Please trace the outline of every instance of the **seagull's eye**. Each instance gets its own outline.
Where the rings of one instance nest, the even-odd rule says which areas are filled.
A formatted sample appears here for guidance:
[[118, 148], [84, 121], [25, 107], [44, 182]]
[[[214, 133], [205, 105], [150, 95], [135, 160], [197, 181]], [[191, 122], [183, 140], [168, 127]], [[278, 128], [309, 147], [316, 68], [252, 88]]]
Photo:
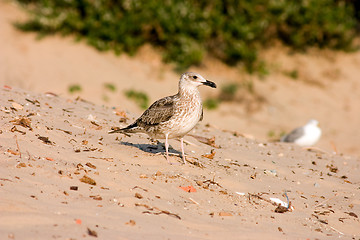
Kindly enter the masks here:
[[193, 76], [193, 79], [197, 79], [198, 77], [197, 76]]

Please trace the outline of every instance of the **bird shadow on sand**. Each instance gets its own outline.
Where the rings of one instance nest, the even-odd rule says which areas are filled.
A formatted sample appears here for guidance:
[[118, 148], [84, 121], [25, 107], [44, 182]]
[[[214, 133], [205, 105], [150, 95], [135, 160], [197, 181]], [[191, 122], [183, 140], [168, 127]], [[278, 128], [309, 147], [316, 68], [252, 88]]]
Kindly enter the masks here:
[[[165, 147], [164, 143], [158, 142], [156, 143], [158, 144], [137, 144], [121, 141], [120, 144], [123, 145], [128, 146], [135, 147], [145, 152], [150, 153], [157, 154], [161, 153], [165, 155], [166, 154]], [[176, 155], [181, 156], [181, 152], [177, 151], [170, 146], [168, 150], [170, 155]]]

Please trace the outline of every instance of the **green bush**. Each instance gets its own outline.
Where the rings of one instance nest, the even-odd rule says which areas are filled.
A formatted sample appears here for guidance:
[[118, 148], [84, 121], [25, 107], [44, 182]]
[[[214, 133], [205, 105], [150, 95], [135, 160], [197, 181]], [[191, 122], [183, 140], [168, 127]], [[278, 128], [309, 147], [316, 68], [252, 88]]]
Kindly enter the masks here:
[[70, 94], [77, 92], [81, 92], [82, 90], [81, 86], [77, 84], [72, 84], [74, 85], [70, 85], [68, 88], [69, 93], [72, 93]]
[[221, 91], [219, 95], [219, 99], [222, 101], [233, 101], [235, 98], [236, 93], [239, 87], [238, 85], [234, 83], [230, 83], [230, 84], [223, 85], [221, 88]]
[[217, 98], [209, 98], [207, 99], [203, 102], [204, 109], [205, 108], [211, 110], [217, 109], [218, 108], [221, 101]]
[[146, 93], [140, 91], [132, 90], [128, 90], [126, 91], [125, 92], [125, 96], [130, 99], [131, 99], [136, 102], [139, 107], [146, 110], [149, 105], [149, 99]]
[[185, 69], [192, 65], [200, 64], [206, 54], [211, 55], [231, 65], [242, 63], [249, 72], [256, 72], [266, 70], [258, 62], [257, 50], [262, 46], [268, 46], [277, 39], [295, 49], [303, 50], [310, 46], [347, 50], [352, 49], [352, 41], [355, 35], [356, 18], [351, 1], [339, 0], [217, 0], [210, 1], [174, 0], [159, 1], [155, 0], [71, 0], [64, 1], [51, 0], [17, 0], [32, 12], [32, 16], [27, 22], [17, 23], [17, 27], [25, 31], [36, 31], [42, 34], [60, 33], [64, 35], [73, 34], [86, 39], [88, 43], [100, 50], [113, 50], [117, 54], [125, 52], [131, 55], [135, 54], [139, 47], [148, 42], [163, 52], [164, 61], [177, 63], [178, 68]]
[[116, 86], [114, 84], [110, 83], [104, 83], [104, 87], [107, 91], [108, 90], [112, 92], [115, 92], [116, 90]]

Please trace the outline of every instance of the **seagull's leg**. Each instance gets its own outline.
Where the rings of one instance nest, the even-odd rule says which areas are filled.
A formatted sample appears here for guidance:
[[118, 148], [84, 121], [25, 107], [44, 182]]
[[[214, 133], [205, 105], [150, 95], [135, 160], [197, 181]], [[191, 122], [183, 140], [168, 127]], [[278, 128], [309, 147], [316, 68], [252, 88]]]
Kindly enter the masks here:
[[168, 138], [168, 134], [165, 134], [165, 144], [166, 154], [166, 158], [169, 164], [171, 164], [169, 160], [168, 147], [169, 147]]
[[186, 163], [186, 162], [184, 150], [183, 137], [181, 137], [180, 140], [181, 144], [182, 158], [184, 162], [185, 165]]

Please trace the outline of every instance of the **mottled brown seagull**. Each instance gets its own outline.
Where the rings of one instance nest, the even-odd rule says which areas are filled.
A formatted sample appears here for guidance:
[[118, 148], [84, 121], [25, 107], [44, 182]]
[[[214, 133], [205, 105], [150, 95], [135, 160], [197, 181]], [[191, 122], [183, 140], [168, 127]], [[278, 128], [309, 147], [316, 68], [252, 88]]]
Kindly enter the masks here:
[[187, 72], [182, 74], [179, 82], [178, 93], [174, 95], [163, 98], [156, 101], [132, 124], [124, 128], [111, 131], [108, 133], [136, 133], [140, 132], [148, 134], [150, 137], [158, 139], [165, 139], [166, 159], [170, 163], [169, 159], [168, 148], [169, 144], [167, 139], [171, 138], [180, 138], [181, 145], [182, 157], [185, 165], [186, 163], [184, 151], [183, 137], [194, 128], [197, 123], [203, 119], [203, 111], [201, 98], [197, 86], [204, 85], [216, 88], [216, 84], [204, 78], [199, 74], [192, 72]]

